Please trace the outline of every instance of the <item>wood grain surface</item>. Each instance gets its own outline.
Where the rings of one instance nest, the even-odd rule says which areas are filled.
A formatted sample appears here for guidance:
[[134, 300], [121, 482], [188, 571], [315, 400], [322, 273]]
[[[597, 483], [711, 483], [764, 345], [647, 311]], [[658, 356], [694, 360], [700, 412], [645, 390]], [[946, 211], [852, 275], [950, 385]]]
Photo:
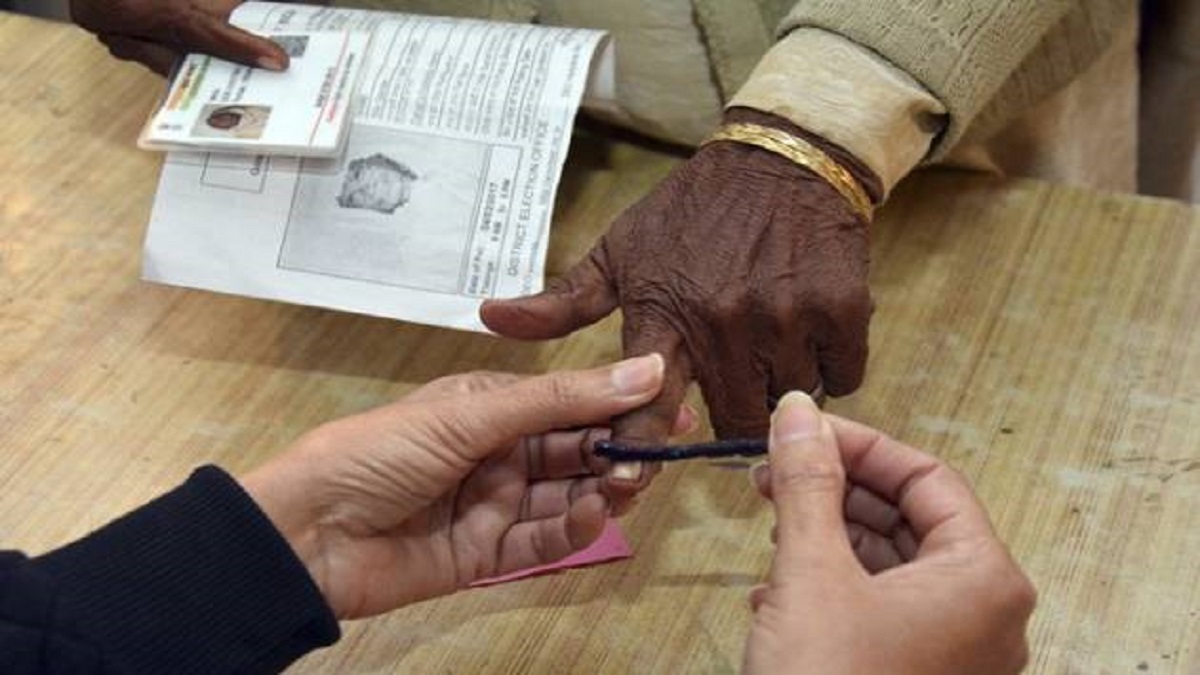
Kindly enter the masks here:
[[[873, 226], [875, 314], [868, 381], [861, 391], [830, 406], [937, 454], [967, 473], [1042, 596], [1031, 632], [1035, 673], [1200, 673], [1200, 213], [1165, 201], [1102, 194], [1035, 182], [934, 172], [907, 181]], [[616, 318], [557, 343], [527, 344], [328, 311], [150, 285], [138, 280], [139, 253], [161, 157], [135, 149], [133, 139], [163, 85], [138, 67], [113, 61], [86, 34], [65, 26], [0, 14], [0, 529], [0, 546], [38, 553], [66, 542], [176, 485], [198, 464], [216, 463], [236, 473], [261, 462], [309, 426], [390, 400], [439, 375], [475, 369], [533, 372], [599, 363], [619, 355]], [[295, 665], [296, 673], [570, 672], [725, 673], [738, 671], [749, 616], [745, 594], [768, 568], [771, 517], [740, 469], [697, 464], [665, 470], [624, 523], [638, 554], [630, 561], [458, 594], [345, 627], [343, 642]], [[575, 139], [558, 204], [549, 268], [559, 271], [583, 253], [614, 215], [649, 191], [678, 159], [646, 149], [582, 133]]]

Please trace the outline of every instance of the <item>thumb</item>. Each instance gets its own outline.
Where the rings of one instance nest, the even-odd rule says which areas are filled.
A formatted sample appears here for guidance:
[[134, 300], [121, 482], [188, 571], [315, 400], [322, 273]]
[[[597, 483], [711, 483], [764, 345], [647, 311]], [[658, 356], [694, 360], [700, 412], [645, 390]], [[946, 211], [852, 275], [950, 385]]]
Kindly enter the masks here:
[[551, 280], [542, 293], [508, 300], [488, 300], [481, 306], [480, 317], [488, 328], [505, 337], [528, 340], [547, 339], [561, 337], [601, 319], [616, 309], [618, 302], [617, 295], [608, 275], [603, 241], [562, 277]]
[[855, 559], [845, 532], [843, 505], [846, 483], [846, 473], [832, 428], [810, 397], [800, 391], [792, 391], [782, 398], [772, 420], [769, 452], [771, 489], [777, 519], [778, 551], [772, 575], [809, 574], [817, 568], [838, 568], [854, 563]]
[[612, 417], [642, 405], [653, 399], [661, 389], [664, 375], [664, 361], [659, 354], [650, 354], [594, 369], [556, 372], [524, 379], [511, 385], [481, 392], [464, 399], [438, 401], [434, 408], [434, 415], [441, 418], [461, 451], [477, 460], [523, 436], [538, 434], [557, 429], [607, 425]]

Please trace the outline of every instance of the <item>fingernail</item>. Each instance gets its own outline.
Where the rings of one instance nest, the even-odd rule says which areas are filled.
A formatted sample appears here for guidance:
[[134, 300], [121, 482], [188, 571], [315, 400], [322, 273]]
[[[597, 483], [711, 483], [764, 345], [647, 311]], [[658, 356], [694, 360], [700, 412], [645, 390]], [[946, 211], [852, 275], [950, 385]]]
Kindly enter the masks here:
[[613, 465], [611, 472], [613, 478], [621, 481], [636, 482], [641, 478], [643, 467], [642, 462], [622, 462]]
[[260, 56], [257, 60], [257, 65], [261, 68], [273, 71], [282, 71], [285, 69], [285, 65], [282, 60], [277, 57], [271, 56]]
[[756, 488], [769, 484], [770, 477], [769, 474], [769, 464], [764, 461], [760, 461], [751, 466], [748, 474], [752, 484]]
[[800, 440], [818, 435], [822, 424], [821, 413], [812, 399], [806, 394], [800, 391], [791, 391], [781, 399], [772, 420], [772, 442], [779, 443]]
[[612, 371], [612, 379], [613, 385], [618, 394], [625, 396], [634, 396], [642, 394], [655, 388], [661, 380], [664, 368], [664, 362], [660, 354], [654, 353], [649, 355], [625, 360], [616, 364]]
[[685, 403], [681, 405], [677, 417], [677, 421], [683, 420], [679, 429], [673, 431], [674, 434], [680, 436], [687, 435], [695, 431], [699, 426], [699, 415], [691, 406]]

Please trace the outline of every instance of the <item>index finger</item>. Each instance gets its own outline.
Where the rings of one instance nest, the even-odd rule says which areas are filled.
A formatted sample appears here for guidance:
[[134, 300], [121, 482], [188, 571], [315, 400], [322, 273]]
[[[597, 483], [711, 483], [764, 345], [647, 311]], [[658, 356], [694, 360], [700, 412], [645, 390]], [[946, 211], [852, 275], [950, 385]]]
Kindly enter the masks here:
[[833, 415], [827, 415], [836, 436], [849, 478], [852, 482], [867, 488], [897, 506], [920, 542], [918, 558], [963, 541], [996, 537], [985, 509], [963, 477], [957, 472], [936, 458], [897, 441], [874, 429]]
[[[669, 437], [674, 426], [691, 377], [691, 363], [680, 335], [663, 320], [644, 319], [627, 312], [623, 329], [624, 352], [627, 358], [643, 354], [658, 353], [664, 360], [664, 371], [662, 387], [657, 396], [641, 406], [614, 418], [611, 427], [614, 441], [642, 447], [663, 444]], [[614, 464], [605, 477], [604, 488], [616, 515], [626, 511], [634, 496], [647, 487], [653, 474], [657, 472], [661, 465], [634, 462]]]
[[288, 67], [289, 57], [286, 51], [276, 42], [229, 24], [226, 20], [206, 13], [199, 9], [192, 9], [181, 17], [171, 31], [178, 47], [189, 52], [198, 52], [246, 65], [281, 71]]
[[613, 440], [636, 446], [659, 445], [667, 440], [691, 379], [691, 361], [680, 334], [662, 320], [642, 317], [627, 312], [623, 329], [624, 357], [629, 358], [655, 353], [663, 356], [665, 367], [662, 388], [656, 397], [643, 406], [617, 417], [612, 424]]

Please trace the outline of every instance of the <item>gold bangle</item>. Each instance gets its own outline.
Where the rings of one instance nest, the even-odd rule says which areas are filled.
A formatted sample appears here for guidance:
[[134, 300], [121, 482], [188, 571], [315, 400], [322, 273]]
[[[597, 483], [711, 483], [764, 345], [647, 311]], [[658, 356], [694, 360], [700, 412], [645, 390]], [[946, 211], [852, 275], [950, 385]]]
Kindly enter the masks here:
[[752, 145], [782, 156], [801, 166], [808, 168], [822, 178], [845, 198], [855, 212], [862, 216], [867, 222], [871, 222], [874, 206], [860, 182], [844, 167], [820, 149], [801, 138], [780, 130], [756, 124], [737, 123], [724, 125], [702, 143], [702, 145], [720, 141], [730, 141]]

